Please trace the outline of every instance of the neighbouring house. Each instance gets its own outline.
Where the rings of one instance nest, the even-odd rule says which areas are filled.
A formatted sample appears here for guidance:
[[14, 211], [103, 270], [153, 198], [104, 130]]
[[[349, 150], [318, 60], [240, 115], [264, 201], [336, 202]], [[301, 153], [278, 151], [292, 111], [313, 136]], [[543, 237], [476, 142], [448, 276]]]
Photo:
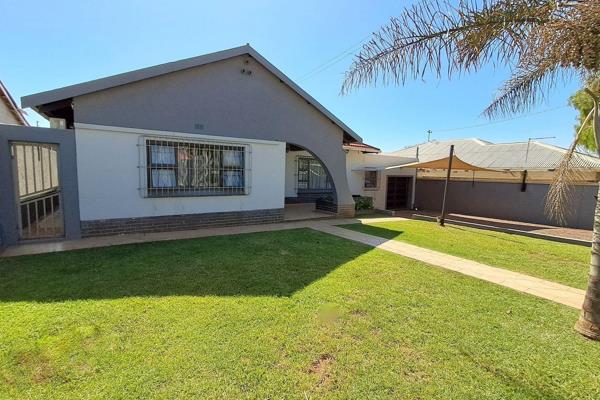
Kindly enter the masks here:
[[19, 125], [28, 126], [29, 124], [25, 118], [24, 113], [14, 100], [10, 93], [2, 81], [0, 81], [0, 124], [4, 124]]
[[[478, 139], [459, 139], [461, 140], [432, 141], [388, 153], [353, 155], [349, 152], [348, 173], [352, 194], [372, 197], [375, 208], [389, 210], [412, 208], [434, 211], [440, 211], [446, 175], [450, 146], [454, 144], [454, 154], [465, 166], [452, 168], [447, 203], [449, 212], [546, 224], [556, 224], [544, 212], [545, 199], [556, 170], [566, 150], [555, 146], [533, 140], [525, 142], [496, 144]], [[576, 171], [570, 211], [566, 222], [569, 227], [588, 229], [592, 227], [594, 211], [600, 176], [600, 158], [578, 152], [574, 157], [571, 165]]]
[[[55, 200], [44, 199], [28, 204], [15, 204], [12, 190], [3, 190], [0, 196], [0, 220], [6, 222], [4, 235], [11, 244], [23, 239], [57, 236], [69, 238], [133, 232], [142, 232], [283, 221], [285, 202], [315, 201], [317, 208], [342, 216], [354, 216], [354, 203], [348, 182], [344, 146], [362, 142], [358, 135], [252, 48], [248, 45], [201, 56], [142, 69], [23, 97], [21, 106], [32, 108], [50, 120], [51, 128], [0, 127], [0, 163], [11, 168], [0, 168], [0, 182], [9, 188], [20, 168], [9, 163], [9, 152], [24, 151], [14, 146], [24, 142], [33, 146], [48, 146], [57, 153], [59, 194]], [[62, 223], [60, 233], [50, 221], [58, 216]]]

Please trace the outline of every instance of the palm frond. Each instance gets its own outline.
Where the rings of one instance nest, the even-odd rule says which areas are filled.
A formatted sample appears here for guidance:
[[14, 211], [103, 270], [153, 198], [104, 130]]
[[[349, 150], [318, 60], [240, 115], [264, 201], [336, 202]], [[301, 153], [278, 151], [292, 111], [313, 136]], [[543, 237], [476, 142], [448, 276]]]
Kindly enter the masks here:
[[477, 70], [484, 64], [489, 63], [508, 65], [517, 60], [526, 49], [528, 35], [534, 27], [543, 24], [550, 18], [555, 2], [551, 0], [502, 0], [490, 1], [462, 0], [456, 5], [448, 1], [425, 0], [406, 9], [399, 17], [393, 18], [365, 44], [346, 74], [342, 87], [343, 95], [356, 87], [380, 82], [402, 84], [409, 78], [421, 78], [429, 71], [440, 77], [444, 74], [450, 77], [457, 72]]
[[532, 65], [520, 68], [514, 73], [512, 77], [505, 82], [496, 98], [485, 109], [482, 114], [489, 118], [500, 116], [504, 116], [528, 110], [533, 106], [543, 100], [545, 95], [549, 92], [561, 81], [565, 81], [574, 74], [573, 70], [562, 68], [551, 62], [549, 65]]
[[553, 181], [547, 193], [544, 211], [547, 216], [561, 225], [566, 225], [568, 216], [570, 211], [574, 192], [574, 183], [583, 178], [582, 170], [573, 166], [574, 157], [577, 153], [577, 148], [580, 136], [585, 126], [594, 117], [595, 109], [588, 114], [577, 133], [573, 141], [556, 170]]

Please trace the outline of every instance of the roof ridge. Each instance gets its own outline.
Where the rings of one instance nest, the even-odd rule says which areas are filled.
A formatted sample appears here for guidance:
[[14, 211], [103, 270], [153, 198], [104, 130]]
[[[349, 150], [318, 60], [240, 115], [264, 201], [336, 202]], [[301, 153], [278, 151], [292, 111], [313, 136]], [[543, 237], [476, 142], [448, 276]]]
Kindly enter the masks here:
[[124, 85], [183, 70], [193, 68], [247, 54], [278, 78], [300, 96], [358, 142], [363, 142], [361, 137], [280, 70], [272, 64], [248, 44], [245, 45], [197, 56], [155, 65], [122, 73], [104, 77], [22, 97], [21, 102], [22, 107], [31, 107], [36, 108], [42, 105], [108, 89], [114, 87]]

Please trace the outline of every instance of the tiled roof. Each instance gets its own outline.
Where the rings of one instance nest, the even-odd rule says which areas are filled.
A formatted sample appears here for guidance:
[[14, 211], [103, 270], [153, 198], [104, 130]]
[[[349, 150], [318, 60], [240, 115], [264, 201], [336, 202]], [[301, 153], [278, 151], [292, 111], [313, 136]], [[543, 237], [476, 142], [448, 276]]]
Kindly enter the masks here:
[[[390, 153], [394, 155], [408, 157], [416, 157], [418, 152], [418, 158], [420, 162], [424, 162], [448, 157], [450, 145], [454, 143], [456, 156], [468, 163], [482, 168], [516, 170], [547, 170], [557, 168], [567, 150], [562, 148], [537, 141], [495, 144], [477, 139], [457, 139], [459, 140], [432, 141], [409, 147]], [[572, 163], [573, 167], [584, 169], [600, 169], [600, 158], [582, 153], [575, 153]]]
[[364, 143], [360, 143], [357, 142], [353, 143], [348, 143], [343, 145], [344, 150], [359, 150], [366, 153], [380, 153], [381, 151], [380, 149], [370, 145]]

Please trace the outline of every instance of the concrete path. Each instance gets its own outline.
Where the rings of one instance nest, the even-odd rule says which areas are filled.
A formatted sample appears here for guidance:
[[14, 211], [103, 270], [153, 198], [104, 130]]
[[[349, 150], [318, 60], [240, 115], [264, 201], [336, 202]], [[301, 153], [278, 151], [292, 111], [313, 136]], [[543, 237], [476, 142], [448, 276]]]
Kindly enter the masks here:
[[371, 246], [436, 266], [457, 272], [549, 300], [578, 309], [582, 307], [585, 291], [516, 272], [490, 266], [469, 260], [413, 245], [353, 231], [329, 224], [315, 223], [312, 228], [323, 232]]
[[0, 257], [8, 257], [74, 250], [138, 243], [187, 239], [236, 234], [303, 228], [309, 228], [318, 222], [339, 225], [344, 224], [395, 221], [406, 220], [405, 218], [391, 217], [379, 218], [325, 219], [316, 220], [288, 221], [282, 223], [211, 228], [176, 231], [169, 231], [153, 233], [126, 234], [94, 237], [74, 240], [67, 240], [27, 243], [9, 247], [0, 253]]
[[309, 228], [361, 243], [433, 265], [517, 290], [575, 308], [581, 308], [585, 291], [556, 283], [453, 256], [443, 253], [396, 241], [349, 230], [336, 226], [347, 224], [406, 220], [405, 218], [392, 217], [384, 218], [326, 219], [298, 221], [264, 225], [256, 225], [141, 234], [132, 234], [89, 238], [77, 240], [43, 243], [35, 243], [9, 247], [0, 255], [6, 257], [91, 248], [125, 244], [197, 238], [212, 236], [228, 235], [302, 228]]

